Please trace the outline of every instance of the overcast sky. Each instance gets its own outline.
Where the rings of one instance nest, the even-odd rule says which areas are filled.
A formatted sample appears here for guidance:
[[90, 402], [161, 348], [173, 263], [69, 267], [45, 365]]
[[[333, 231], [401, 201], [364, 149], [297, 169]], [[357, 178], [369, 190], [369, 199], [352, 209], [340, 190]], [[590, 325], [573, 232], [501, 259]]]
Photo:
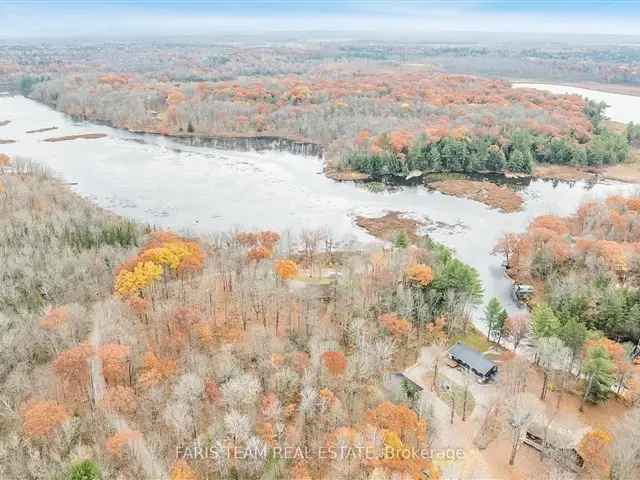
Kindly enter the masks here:
[[431, 1], [427, 0], [298, 0], [183, 0], [136, 0], [0, 0], [0, 37], [81, 36], [91, 35], [206, 34], [225, 32], [259, 33], [274, 31], [367, 31], [402, 34], [447, 31], [566, 33], [585, 34], [640, 34], [640, 0], [585, 1], [581, 0], [492, 1], [474, 0]]

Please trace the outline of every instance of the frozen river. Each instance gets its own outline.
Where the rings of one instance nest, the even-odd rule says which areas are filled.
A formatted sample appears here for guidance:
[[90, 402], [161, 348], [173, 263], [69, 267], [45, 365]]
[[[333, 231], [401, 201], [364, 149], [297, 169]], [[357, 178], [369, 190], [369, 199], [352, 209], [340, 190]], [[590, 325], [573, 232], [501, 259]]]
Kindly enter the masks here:
[[[74, 189], [103, 207], [133, 219], [176, 230], [200, 233], [255, 228], [295, 232], [299, 230], [326, 227], [338, 240], [367, 242], [374, 240], [354, 224], [356, 215], [376, 216], [391, 210], [405, 212], [418, 219], [433, 222], [429, 232], [432, 237], [454, 249], [460, 259], [476, 268], [483, 282], [486, 300], [495, 295], [510, 310], [516, 309], [510, 298], [510, 281], [504, 276], [500, 258], [489, 254], [503, 233], [523, 230], [532, 218], [543, 213], [570, 214], [585, 199], [631, 190], [636, 186], [603, 182], [592, 187], [582, 182], [572, 184], [535, 180], [521, 192], [525, 199], [524, 210], [517, 213], [505, 214], [476, 202], [429, 191], [420, 186], [399, 188], [391, 192], [375, 193], [358, 184], [333, 182], [322, 174], [322, 160], [279, 152], [240, 152], [185, 146], [160, 136], [140, 135], [75, 120], [21, 96], [0, 97], [0, 120], [11, 120], [10, 124], [0, 127], [0, 138], [17, 140], [14, 144], [0, 145], [0, 152], [30, 158], [49, 167], [66, 181], [74, 183]], [[106, 138], [53, 143], [42, 142], [45, 137], [105, 132]], [[610, 95], [623, 98], [622, 103], [640, 98], [594, 92], [612, 105], [609, 115], [614, 119], [622, 105], [614, 104]], [[57, 126], [59, 130], [30, 134], [25, 131]], [[640, 108], [635, 108], [636, 121], [640, 120]]]

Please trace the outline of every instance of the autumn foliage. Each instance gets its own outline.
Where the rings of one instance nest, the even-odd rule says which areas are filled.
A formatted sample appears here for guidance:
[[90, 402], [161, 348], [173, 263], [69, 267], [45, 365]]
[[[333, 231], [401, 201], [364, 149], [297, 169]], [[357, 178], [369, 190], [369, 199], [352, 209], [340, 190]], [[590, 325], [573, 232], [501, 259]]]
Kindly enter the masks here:
[[342, 375], [345, 371], [347, 366], [347, 361], [345, 357], [341, 352], [333, 351], [327, 351], [322, 356], [323, 364], [330, 374], [334, 376], [338, 376]]
[[410, 281], [418, 284], [422, 286], [428, 286], [433, 279], [433, 273], [431, 267], [423, 264], [411, 264], [407, 269], [407, 276]]
[[124, 263], [117, 272], [114, 290], [122, 297], [141, 296], [142, 292], [163, 275], [182, 277], [186, 274], [197, 272], [203, 269], [205, 255], [199, 243], [186, 240], [170, 232], [155, 232], [136, 257]]
[[416, 413], [405, 405], [399, 405], [386, 401], [367, 412], [366, 419], [367, 423], [381, 433], [384, 443], [384, 449], [380, 458], [373, 463], [380, 466], [388, 471], [401, 473], [407, 475], [411, 478], [422, 478], [424, 470], [430, 472], [430, 478], [439, 478], [439, 472], [428, 459], [409, 454], [411, 450], [426, 440], [427, 436], [427, 423], [419, 418]]
[[24, 406], [22, 410], [23, 428], [26, 435], [31, 438], [43, 438], [48, 436], [58, 427], [68, 420], [70, 417], [66, 410], [62, 405], [49, 401], [42, 401], [40, 402], [31, 402]]
[[174, 464], [171, 469], [170, 476], [170, 480], [198, 480], [198, 478], [194, 471], [185, 460], [179, 459]]
[[125, 448], [131, 446], [136, 441], [140, 440], [142, 436], [141, 432], [127, 429], [123, 429], [118, 431], [113, 435], [107, 439], [105, 446], [107, 451], [114, 457], [122, 457], [126, 452]]
[[102, 371], [107, 384], [114, 385], [112, 384], [124, 383], [127, 379], [129, 372], [129, 360], [130, 350], [128, 346], [120, 344], [106, 344], [99, 347], [97, 352], [102, 364]]
[[177, 372], [177, 366], [175, 360], [170, 359], [157, 356], [154, 352], [148, 351], [144, 357], [142, 370], [138, 380], [141, 386], [145, 388], [150, 388], [172, 377]]
[[288, 280], [295, 277], [298, 273], [298, 265], [294, 261], [290, 260], [278, 259], [274, 264], [274, 268], [279, 277], [283, 280]]
[[405, 336], [411, 332], [411, 323], [401, 318], [395, 313], [388, 313], [380, 316], [379, 320], [382, 326], [394, 336]]
[[600, 475], [604, 478], [607, 474], [609, 469], [608, 450], [613, 438], [610, 433], [602, 430], [593, 430], [585, 435], [578, 445], [577, 450], [585, 463], [585, 468], [593, 473]]
[[65, 386], [68, 392], [77, 393], [88, 383], [90, 368], [89, 363], [90, 359], [94, 354], [94, 350], [91, 345], [84, 343], [60, 353], [53, 363], [53, 369]]
[[635, 207], [640, 203], [636, 197], [627, 198], [618, 196], [612, 196], [603, 201], [593, 201], [582, 204], [574, 216], [562, 217], [550, 215], [540, 216], [533, 220], [524, 234], [517, 235], [511, 234], [503, 238], [495, 251], [503, 254], [510, 268], [510, 273], [523, 282], [529, 282], [531, 277], [544, 276], [546, 272], [536, 267], [536, 259], [547, 258], [553, 262], [547, 266], [548, 273], [553, 269], [565, 268], [572, 265], [581, 267], [587, 263], [589, 257], [599, 260], [604, 268], [619, 276], [624, 276], [640, 254], [640, 213]]
[[42, 327], [48, 330], [55, 330], [62, 326], [66, 322], [68, 318], [68, 312], [66, 308], [62, 307], [55, 308], [51, 308], [45, 315], [41, 321], [40, 324]]

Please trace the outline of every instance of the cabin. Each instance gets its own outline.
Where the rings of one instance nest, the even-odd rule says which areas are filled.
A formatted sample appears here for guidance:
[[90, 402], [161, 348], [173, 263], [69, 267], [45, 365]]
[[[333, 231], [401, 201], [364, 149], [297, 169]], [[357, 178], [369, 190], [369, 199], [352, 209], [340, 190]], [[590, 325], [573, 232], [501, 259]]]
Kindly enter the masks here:
[[385, 386], [387, 390], [395, 395], [405, 395], [412, 400], [417, 398], [418, 395], [423, 391], [423, 387], [410, 378], [406, 373], [398, 372], [385, 375]]
[[574, 472], [581, 471], [584, 461], [578, 451], [578, 447], [581, 441], [584, 437], [590, 431], [589, 427], [582, 425], [567, 425], [557, 421], [550, 421], [544, 416], [529, 424], [523, 442], [539, 451], [543, 451], [564, 467]]
[[496, 365], [485, 357], [482, 353], [475, 350], [467, 346], [459, 342], [449, 349], [449, 357], [455, 364], [464, 368], [474, 373], [478, 378], [478, 383], [485, 383], [491, 380], [497, 373], [498, 369]]
[[512, 296], [515, 302], [520, 303], [527, 303], [533, 296], [534, 292], [534, 288], [530, 285], [521, 284], [515, 283], [512, 288]]

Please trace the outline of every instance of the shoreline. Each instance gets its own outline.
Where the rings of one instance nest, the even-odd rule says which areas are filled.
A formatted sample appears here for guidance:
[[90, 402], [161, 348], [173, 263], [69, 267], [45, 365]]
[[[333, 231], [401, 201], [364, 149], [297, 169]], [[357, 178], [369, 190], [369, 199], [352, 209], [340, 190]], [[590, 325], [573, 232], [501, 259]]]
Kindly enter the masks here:
[[[107, 127], [138, 135], [146, 135], [165, 138], [180, 143], [191, 146], [202, 146], [227, 150], [248, 151], [266, 151], [270, 150], [277, 151], [287, 151], [293, 154], [298, 154], [306, 156], [313, 156], [323, 159], [326, 148], [324, 145], [302, 138], [298, 139], [269, 133], [250, 135], [226, 134], [212, 134], [208, 135], [183, 132], [165, 134], [153, 129], [134, 129], [129, 127], [115, 125], [109, 121], [71, 115], [55, 108], [50, 104], [25, 96], [24, 98], [49, 108], [72, 119]], [[34, 130], [28, 133], [36, 133]]]
[[513, 85], [526, 84], [536, 84], [550, 86], [560, 86], [578, 88], [606, 93], [625, 95], [640, 97], [640, 85], [636, 86], [634, 85], [612, 84], [593, 82], [554, 82], [532, 79], [519, 79], [515, 80], [509, 80]]
[[[225, 150], [248, 151], [284, 151], [305, 156], [311, 156], [322, 159], [324, 163], [323, 174], [328, 178], [338, 182], [350, 181], [357, 182], [367, 182], [373, 178], [368, 174], [351, 170], [340, 170], [336, 168], [331, 160], [326, 158], [326, 146], [306, 139], [298, 139], [271, 134], [243, 135], [220, 134], [210, 135], [204, 135], [188, 133], [181, 133], [163, 134], [157, 131], [116, 126], [112, 122], [101, 120], [94, 120], [70, 115], [55, 108], [51, 105], [28, 97], [24, 98], [46, 107], [70, 118], [127, 132], [132, 134], [165, 138], [189, 146], [218, 148]], [[589, 167], [577, 167], [558, 165], [545, 165], [544, 173], [539, 174], [537, 165], [530, 177], [563, 181], [574, 181], [583, 180], [590, 181], [603, 179], [620, 181], [628, 183], [640, 183], [640, 163], [638, 163], [638, 172], [629, 172], [627, 168], [608, 177], [606, 170], [616, 166], [609, 167], [601, 171], [588, 172]], [[507, 179], [515, 176], [509, 172], [501, 172], [497, 174]], [[512, 83], [525, 83], [522, 79]], [[636, 93], [640, 97], [640, 86]], [[568, 83], [563, 85], [572, 86]], [[640, 158], [640, 154], [635, 155]]]

